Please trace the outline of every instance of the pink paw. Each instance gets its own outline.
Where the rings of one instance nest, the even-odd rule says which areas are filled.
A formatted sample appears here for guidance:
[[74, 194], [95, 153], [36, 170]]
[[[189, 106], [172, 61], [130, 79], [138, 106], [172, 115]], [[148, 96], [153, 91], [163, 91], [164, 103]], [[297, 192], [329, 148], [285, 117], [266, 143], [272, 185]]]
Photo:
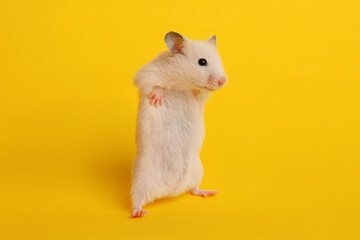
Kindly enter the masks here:
[[219, 192], [215, 190], [202, 190], [197, 188], [192, 190], [189, 192], [193, 195], [204, 197], [207, 197], [215, 195]]
[[195, 97], [199, 95], [200, 94], [200, 90], [195, 89], [194, 88], [193, 93]]
[[144, 216], [144, 214], [148, 214], [149, 212], [142, 209], [138, 210], [134, 210], [130, 216], [130, 218], [139, 218]]
[[154, 105], [156, 108], [158, 105], [162, 105], [163, 102], [164, 92], [163, 88], [159, 87], [155, 87], [153, 91], [151, 92], [149, 96], [150, 98], [150, 105]]

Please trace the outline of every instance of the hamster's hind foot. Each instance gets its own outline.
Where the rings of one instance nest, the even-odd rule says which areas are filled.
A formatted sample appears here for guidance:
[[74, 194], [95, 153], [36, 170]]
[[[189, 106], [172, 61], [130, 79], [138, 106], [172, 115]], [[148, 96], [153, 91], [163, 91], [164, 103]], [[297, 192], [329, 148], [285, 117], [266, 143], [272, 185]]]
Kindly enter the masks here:
[[193, 188], [195, 189], [190, 190], [190, 193], [193, 195], [204, 197], [207, 197], [215, 195], [219, 192], [215, 190], [204, 190], [197, 188]]
[[164, 90], [163, 88], [159, 87], [155, 87], [151, 93], [149, 94], [150, 100], [150, 105], [154, 105], [156, 107], [163, 104]]
[[149, 212], [142, 209], [138, 210], [134, 210], [130, 216], [130, 218], [139, 218], [144, 216], [144, 214], [148, 214]]

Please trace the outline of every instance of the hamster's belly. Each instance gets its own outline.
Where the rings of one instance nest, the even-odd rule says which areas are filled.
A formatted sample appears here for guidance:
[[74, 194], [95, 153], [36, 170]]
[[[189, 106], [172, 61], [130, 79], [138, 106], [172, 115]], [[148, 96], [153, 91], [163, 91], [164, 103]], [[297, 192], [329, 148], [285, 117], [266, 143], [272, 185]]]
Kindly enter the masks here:
[[166, 141], [164, 142], [172, 143], [180, 149], [188, 153], [193, 152], [198, 154], [200, 150], [204, 136], [203, 107], [190, 92], [176, 91], [170, 91], [165, 96], [164, 106], [162, 118], [162, 122], [164, 129], [164, 133], [166, 137]]
[[[200, 102], [193, 96], [192, 92], [176, 91], [166, 91], [165, 93], [163, 106], [155, 107], [149, 104], [149, 100], [145, 98], [141, 100], [139, 115], [138, 134], [138, 144], [141, 143], [144, 151], [153, 155], [150, 160], [155, 168], [162, 169], [163, 177], [170, 185], [177, 181], [182, 181], [186, 176], [193, 166], [193, 163], [200, 152], [204, 136], [203, 110], [204, 104]], [[140, 139], [143, 135], [146, 138]]]

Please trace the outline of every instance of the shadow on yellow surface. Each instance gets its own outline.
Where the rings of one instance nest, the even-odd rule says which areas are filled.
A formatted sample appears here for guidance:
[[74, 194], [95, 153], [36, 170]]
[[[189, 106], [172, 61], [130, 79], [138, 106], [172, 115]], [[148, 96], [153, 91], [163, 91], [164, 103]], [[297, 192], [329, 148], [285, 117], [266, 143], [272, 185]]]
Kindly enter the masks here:
[[131, 170], [133, 158], [125, 157], [124, 158], [125, 154], [121, 154], [112, 157], [108, 160], [101, 159], [93, 169], [98, 173], [99, 180], [103, 180], [106, 185], [110, 188], [113, 194], [113, 199], [110, 200], [115, 202], [114, 203], [124, 211], [131, 212], [131, 205], [129, 193], [130, 193], [131, 181]]

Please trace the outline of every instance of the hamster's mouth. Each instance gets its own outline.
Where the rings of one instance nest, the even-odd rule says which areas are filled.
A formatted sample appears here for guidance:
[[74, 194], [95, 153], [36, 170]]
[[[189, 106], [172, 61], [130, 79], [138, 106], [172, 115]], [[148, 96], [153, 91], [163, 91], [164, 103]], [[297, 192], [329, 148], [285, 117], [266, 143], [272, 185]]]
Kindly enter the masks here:
[[206, 87], [204, 88], [207, 89], [209, 91], [215, 91], [217, 89], [213, 89]]
[[201, 89], [209, 91], [213, 91], [218, 90], [216, 88], [212, 88], [201, 86], [199, 86]]

